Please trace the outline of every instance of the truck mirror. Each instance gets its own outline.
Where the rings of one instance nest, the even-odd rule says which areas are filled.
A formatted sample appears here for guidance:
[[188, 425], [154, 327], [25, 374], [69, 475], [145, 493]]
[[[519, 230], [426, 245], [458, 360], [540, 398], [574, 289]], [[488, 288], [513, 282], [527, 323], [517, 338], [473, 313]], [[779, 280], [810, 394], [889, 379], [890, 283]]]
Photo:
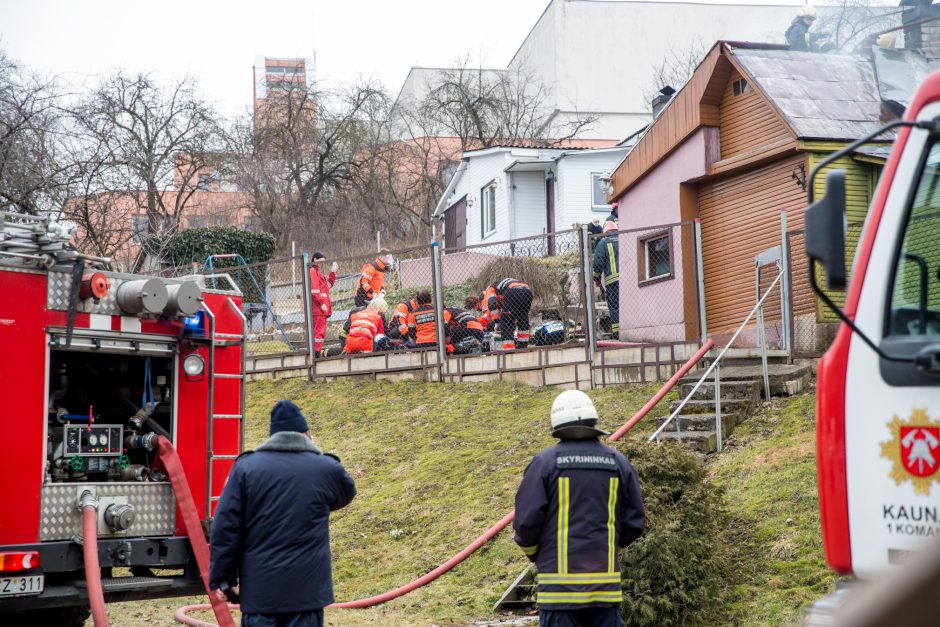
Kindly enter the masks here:
[[823, 267], [829, 289], [844, 289], [846, 285], [845, 258], [845, 208], [846, 204], [845, 171], [840, 169], [830, 171], [825, 178], [825, 192], [823, 197], [809, 205], [805, 212], [805, 248], [810, 261], [810, 273], [815, 271], [813, 261], [818, 261]]

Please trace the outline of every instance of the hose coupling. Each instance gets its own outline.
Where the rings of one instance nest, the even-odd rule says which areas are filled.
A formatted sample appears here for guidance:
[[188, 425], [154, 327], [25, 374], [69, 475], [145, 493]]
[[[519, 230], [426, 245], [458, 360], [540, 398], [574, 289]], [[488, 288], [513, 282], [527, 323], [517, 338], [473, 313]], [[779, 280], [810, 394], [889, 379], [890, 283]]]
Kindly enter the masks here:
[[79, 498], [78, 509], [82, 511], [90, 507], [97, 511], [99, 507], [99, 502], [97, 499], [95, 494], [90, 490], [85, 490]]

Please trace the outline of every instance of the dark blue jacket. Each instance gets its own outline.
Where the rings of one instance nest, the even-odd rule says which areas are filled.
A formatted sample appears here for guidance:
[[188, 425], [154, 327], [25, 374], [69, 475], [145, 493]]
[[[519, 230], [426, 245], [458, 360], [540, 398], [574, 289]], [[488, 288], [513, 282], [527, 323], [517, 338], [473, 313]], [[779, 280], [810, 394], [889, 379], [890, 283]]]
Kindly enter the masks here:
[[355, 485], [336, 457], [323, 454], [301, 433], [281, 432], [274, 435], [255, 451], [242, 455], [233, 466], [217, 508], [211, 531], [210, 589], [217, 589], [222, 582], [240, 584], [241, 610], [248, 613], [274, 613], [303, 612], [322, 608], [334, 601], [332, 583], [329, 535], [329, 513], [347, 505], [355, 496]]
[[607, 286], [613, 285], [619, 281], [618, 261], [619, 259], [619, 237], [615, 234], [601, 240], [594, 251], [593, 262], [592, 266], [595, 279], [600, 279], [600, 275], [604, 274], [604, 285]]
[[579, 440], [566, 440], [537, 454], [527, 468], [515, 498], [515, 541], [537, 566], [538, 602], [541, 609], [573, 609], [594, 606], [619, 606], [622, 600], [620, 569], [617, 549], [625, 547], [639, 537], [645, 525], [645, 514], [636, 472], [624, 455], [592, 438]]

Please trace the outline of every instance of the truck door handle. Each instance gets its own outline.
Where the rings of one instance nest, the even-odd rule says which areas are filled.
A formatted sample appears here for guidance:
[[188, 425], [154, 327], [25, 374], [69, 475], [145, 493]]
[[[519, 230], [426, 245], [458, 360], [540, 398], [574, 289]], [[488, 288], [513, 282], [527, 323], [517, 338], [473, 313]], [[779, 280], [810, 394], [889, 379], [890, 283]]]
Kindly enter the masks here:
[[940, 343], [934, 343], [924, 347], [916, 353], [913, 360], [916, 367], [922, 372], [927, 375], [940, 377]]

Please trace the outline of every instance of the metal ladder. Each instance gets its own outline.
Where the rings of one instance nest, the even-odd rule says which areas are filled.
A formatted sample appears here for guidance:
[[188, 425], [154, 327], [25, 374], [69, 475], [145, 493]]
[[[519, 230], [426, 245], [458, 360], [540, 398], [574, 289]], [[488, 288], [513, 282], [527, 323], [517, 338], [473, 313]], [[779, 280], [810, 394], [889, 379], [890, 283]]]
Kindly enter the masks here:
[[[215, 379], [232, 379], [243, 380], [245, 376], [247, 340], [248, 333], [247, 320], [239, 307], [228, 297], [226, 301], [227, 306], [238, 316], [242, 324], [242, 334], [216, 333], [216, 316], [209, 306], [203, 303], [203, 307], [209, 319], [209, 356], [207, 368], [210, 374], [208, 396], [206, 495], [205, 502], [206, 519], [212, 518], [212, 503], [218, 501], [220, 497], [212, 495], [214, 460], [235, 460], [239, 455], [215, 455], [214, 450], [214, 426], [216, 420], [239, 420], [239, 453], [243, 452], [245, 435], [245, 385], [240, 385], [239, 414], [215, 414]], [[241, 373], [215, 373], [215, 351], [218, 346], [241, 346]]]

